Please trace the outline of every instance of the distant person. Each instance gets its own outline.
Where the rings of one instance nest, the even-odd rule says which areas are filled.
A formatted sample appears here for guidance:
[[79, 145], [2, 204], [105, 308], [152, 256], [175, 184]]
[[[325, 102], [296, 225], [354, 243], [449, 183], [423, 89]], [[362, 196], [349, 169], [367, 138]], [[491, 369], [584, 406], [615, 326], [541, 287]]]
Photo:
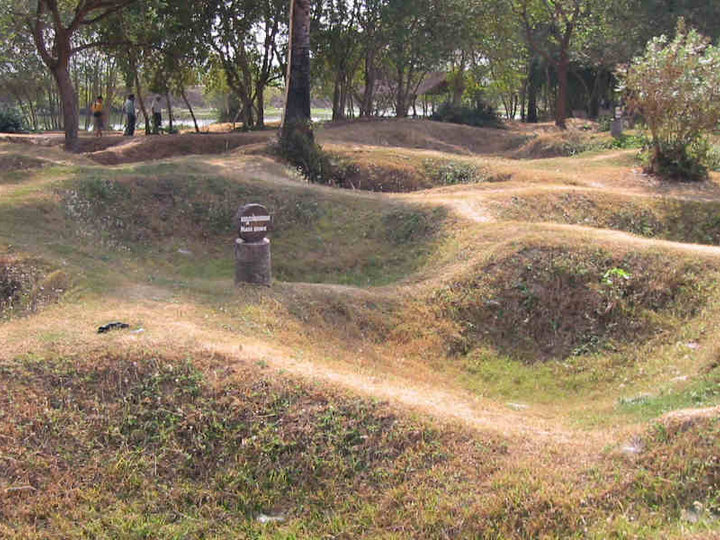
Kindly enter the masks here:
[[136, 121], [136, 117], [135, 98], [134, 94], [130, 94], [127, 99], [124, 105], [124, 112], [127, 118], [126, 127], [124, 135], [130, 137], [134, 136]]
[[93, 129], [96, 137], [102, 137], [102, 131], [104, 123], [104, 102], [102, 96], [98, 96], [94, 103], [92, 104], [91, 109], [93, 121]]
[[159, 95], [154, 98], [152, 105], [153, 125], [153, 134], [157, 135], [160, 133], [160, 129], [162, 125], [162, 111], [161, 98]]

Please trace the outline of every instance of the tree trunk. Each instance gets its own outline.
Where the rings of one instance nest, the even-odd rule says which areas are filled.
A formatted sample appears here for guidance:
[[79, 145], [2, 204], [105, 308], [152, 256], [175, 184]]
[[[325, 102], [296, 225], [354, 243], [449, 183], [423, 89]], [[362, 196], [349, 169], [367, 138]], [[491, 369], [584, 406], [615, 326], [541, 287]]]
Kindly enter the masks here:
[[340, 73], [336, 73], [335, 77], [333, 95], [332, 120], [337, 121], [344, 119], [344, 106], [342, 98], [342, 93], [343, 91], [341, 77]]
[[67, 60], [60, 60], [57, 65], [52, 71], [53, 76], [56, 82], [61, 96], [63, 120], [63, 125], [65, 136], [65, 144], [68, 149], [73, 149], [77, 146], [78, 132], [78, 116], [76, 95], [69, 72]]
[[556, 126], [562, 129], [566, 129], [567, 107], [568, 71], [569, 73], [569, 60], [563, 56], [556, 66], [558, 79], [558, 91], [556, 109]]
[[135, 84], [138, 102], [144, 119], [145, 125], [145, 131], [146, 135], [150, 135], [151, 131], [150, 123], [148, 114], [142, 96], [142, 89], [139, 77], [136, 69], [135, 72]]
[[373, 106], [376, 77], [375, 70], [375, 52], [368, 52], [365, 57], [365, 76], [364, 78], [365, 86], [362, 99], [360, 106], [360, 117], [370, 117], [373, 113]]
[[28, 94], [28, 105], [30, 113], [31, 123], [34, 131], [38, 131], [39, 126], [36, 109], [32, 96]]
[[174, 122], [172, 106], [171, 99], [170, 92], [166, 93], [166, 99], [168, 106], [168, 130], [171, 135], [174, 131]]
[[258, 82], [256, 89], [256, 112], [257, 110], [256, 127], [259, 129], [264, 129], [265, 126], [264, 121], [264, 84]]
[[196, 133], [200, 133], [200, 131], [194, 112], [192, 107], [186, 95], [184, 87], [181, 90], [181, 96], [184, 102], [190, 113], [195, 129]]
[[401, 67], [398, 70], [398, 77], [397, 82], [398, 86], [396, 94], [395, 106], [396, 118], [406, 118], [408, 114], [408, 105], [406, 101], [406, 93], [404, 87], [404, 74]]
[[465, 78], [465, 74], [464, 69], [461, 68], [454, 76], [452, 83], [452, 102], [453, 106], [458, 107], [462, 105], [462, 98], [465, 92], [466, 87]]
[[251, 131], [254, 127], [254, 120], [253, 111], [255, 104], [253, 98], [249, 94], [244, 94], [242, 98], [243, 131]]
[[291, 6], [291, 13], [290, 40], [285, 113], [283, 120], [283, 129], [299, 125], [306, 125], [310, 134], [312, 133], [309, 125], [311, 120], [311, 97], [310, 44], [311, 0], [293, 0]]
[[553, 97], [554, 88], [552, 83], [551, 74], [551, 67], [549, 62], [545, 64], [545, 89], [543, 98], [544, 106], [544, 116], [548, 118], [555, 117], [556, 101]]
[[526, 121], [529, 123], [538, 123], [538, 91], [539, 87], [537, 79], [537, 59], [532, 58], [529, 66], [527, 90], [527, 106]]

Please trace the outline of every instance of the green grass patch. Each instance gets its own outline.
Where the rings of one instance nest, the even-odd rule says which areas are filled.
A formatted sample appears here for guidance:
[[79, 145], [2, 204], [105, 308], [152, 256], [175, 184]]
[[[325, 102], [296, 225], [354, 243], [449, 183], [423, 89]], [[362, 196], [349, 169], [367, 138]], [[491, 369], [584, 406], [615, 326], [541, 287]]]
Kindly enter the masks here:
[[[221, 358], [198, 359], [212, 374], [213, 383], [191, 358], [159, 356], [148, 353], [125, 354], [89, 353], [80, 358], [27, 356], [0, 364], [0, 371], [8, 391], [1, 396], [0, 457], [4, 466], [0, 487], [13, 502], [0, 506], [0, 534], [77, 537], [98, 534], [116, 537], [152, 537], [161, 538], [278, 534], [287, 537], [348, 532], [363, 536], [393, 514], [404, 521], [409, 530], [421, 535], [450, 531], [455, 521], [432, 507], [435, 501], [463, 493], [451, 476], [435, 478], [452, 456], [447, 449], [460, 443], [471, 460], [490, 459], [494, 447], [461, 440], [397, 415], [380, 404], [339, 396], [263, 373], [262, 368], [236, 365], [233, 369]], [[407, 498], [424, 510], [418, 514], [393, 503]]]
[[616, 378], [617, 374], [597, 357], [573, 357], [560, 361], [554, 360], [532, 365], [517, 362], [515, 358], [500, 355], [488, 349], [477, 348], [457, 361], [460, 372], [460, 379], [464, 386], [477, 395], [516, 401], [522, 404], [545, 404], [550, 405], [561, 400], [571, 400], [587, 396]]
[[[446, 215], [443, 209], [428, 209], [392, 202], [313, 192], [298, 188], [274, 188], [252, 181], [236, 182], [220, 176], [199, 173], [199, 168], [190, 167], [178, 176], [174, 166], [162, 164], [130, 168], [123, 173], [116, 171], [109, 175], [99, 170], [84, 171], [56, 191], [65, 214], [66, 225], [74, 231], [74, 238], [114, 253], [125, 253], [165, 262], [174, 260], [179, 266], [179, 274], [184, 277], [231, 278], [232, 248], [235, 236], [234, 216], [240, 203], [261, 202], [271, 210], [275, 218], [272, 240], [275, 278], [285, 281], [327, 282], [358, 285], [383, 285], [399, 280], [419, 269], [428, 258], [441, 238]], [[179, 253], [190, 252], [193, 256], [181, 257]]]
[[673, 387], [663, 388], [656, 394], [640, 394], [634, 397], [621, 398], [618, 402], [618, 411], [630, 415], [640, 420], [650, 420], [672, 411], [687, 408], [707, 407], [720, 405], [720, 369], [716, 368], [708, 373], [704, 373], [682, 385], [677, 384]]

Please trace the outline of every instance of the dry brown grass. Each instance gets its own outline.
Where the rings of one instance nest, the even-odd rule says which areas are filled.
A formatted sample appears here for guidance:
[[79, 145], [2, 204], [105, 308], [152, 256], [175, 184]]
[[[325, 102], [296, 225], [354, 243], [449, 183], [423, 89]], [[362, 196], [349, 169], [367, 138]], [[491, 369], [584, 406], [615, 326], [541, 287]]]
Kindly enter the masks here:
[[67, 292], [71, 285], [68, 276], [64, 272], [53, 269], [47, 262], [37, 259], [14, 255], [4, 255], [0, 252], [0, 321], [11, 316], [17, 316], [36, 312], [49, 304], [56, 302]]
[[475, 154], [501, 154], [518, 148], [527, 141], [528, 135], [509, 130], [470, 127], [423, 120], [378, 120], [374, 121], [354, 121], [324, 126], [316, 131], [319, 144], [340, 144], [352, 147], [359, 145], [413, 149], [432, 150], [452, 154], [468, 155]]
[[568, 356], [580, 350], [590, 352], [606, 346], [608, 341], [626, 342], [643, 341], [651, 335], [670, 330], [658, 322], [658, 314], [669, 312], [680, 321], [697, 315], [714, 278], [712, 268], [649, 255], [611, 253], [600, 248], [571, 250], [561, 247], [542, 246], [524, 247], [503, 257], [494, 257], [474, 271], [469, 282], [455, 281], [449, 288], [438, 293], [438, 300], [449, 317], [459, 322], [463, 339], [455, 346], [466, 352], [479, 343], [491, 343], [505, 353], [531, 361]]
[[92, 160], [105, 165], [111, 165], [140, 162], [194, 154], [223, 154], [240, 147], [269, 142], [275, 135], [273, 131], [251, 133], [213, 134], [187, 134], [168, 136], [156, 136], [138, 137], [131, 140], [123, 139], [106, 149], [95, 151], [83, 148], [83, 152], [90, 152], [89, 156]]
[[[463, 162], [493, 176], [512, 176], [504, 183], [448, 186], [413, 194], [369, 194], [305, 185], [282, 166], [264, 157], [234, 155], [179, 159], [153, 166], [82, 169], [99, 194], [113, 181], [132, 192], [106, 208], [131, 217], [121, 230], [102, 229], [98, 238], [120, 237], [136, 254], [91, 245], [68, 234], [43, 245], [19, 223], [0, 233], [0, 241], [47, 253], [54, 264], [62, 261], [84, 287], [67, 301], [0, 324], [0, 375], [13, 391], [0, 397], [6, 420], [0, 426], [0, 483], [0, 534], [73, 537], [91, 535], [184, 537], [246, 535], [384, 537], [657, 537], [716, 528], [709, 519], [693, 524], [683, 521], [695, 499], [711, 509], [717, 489], [715, 410], [681, 429], [663, 420], [664, 431], [648, 430], [646, 421], [668, 409], [716, 400], [718, 299], [713, 281], [720, 264], [720, 248], [662, 241], [597, 227], [577, 226], [578, 218], [554, 224], [568, 199], [580, 217], [591, 203], [605, 217], [619, 200], [648, 204], [656, 195], [717, 200], [717, 184], [667, 187], [633, 172], [632, 153], [521, 161], [495, 156], [470, 156], [470, 146], [491, 153], [524, 130], [512, 127], [508, 140], [488, 143], [461, 130], [446, 134], [410, 121], [403, 123], [351, 124], [320, 130], [354, 142], [327, 144], [369, 166], [389, 164], [414, 175], [425, 160]], [[218, 206], [229, 185], [282, 202], [283, 218], [298, 211], [297, 244], [308, 242], [307, 223], [317, 209], [308, 202], [327, 204], [320, 246], [343, 245], [340, 253], [317, 247], [297, 256], [292, 280], [307, 281], [311, 265], [352, 262], [364, 240], [346, 241], [381, 214], [363, 208], [386, 203], [394, 209], [439, 206], [453, 215], [436, 224], [442, 241], [424, 265], [396, 284], [371, 288], [286, 282], [269, 289], [234, 288], [227, 268], [209, 264], [227, 257], [222, 248], [202, 249], [215, 225], [226, 227], [227, 208]], [[41, 198], [47, 222], [56, 218], [57, 194], [43, 170], [32, 170], [27, 185], [4, 186], [2, 211], [19, 220]], [[195, 227], [177, 211], [188, 184], [196, 184], [198, 203], [220, 210]], [[176, 235], [191, 242], [194, 255], [208, 265], [194, 267], [176, 254], [155, 249]], [[223, 422], [239, 420], [262, 432], [244, 447]], [[97, 326], [118, 318], [145, 332], [96, 335]], [[528, 201], [527, 212], [509, 216], [493, 211], [494, 205], [514, 204], [512, 197]], [[260, 526], [253, 518], [260, 512], [283, 512], [288, 522]], [[169, 375], [144, 402], [133, 397], [167, 368]], [[641, 455], [629, 457], [620, 450], [635, 436], [645, 441]], [[251, 485], [224, 482], [239, 470], [258, 482]], [[613, 347], [581, 350], [590, 334]], [[131, 416], [147, 423], [117, 434]], [[448, 345], [460, 343], [469, 354], [447, 354]], [[347, 466], [356, 457], [368, 465], [357, 470]], [[382, 420], [391, 416], [398, 431], [387, 430]], [[189, 267], [176, 274], [169, 260]], [[197, 396], [194, 381], [198, 373], [204, 381]], [[331, 219], [353, 215], [338, 228]], [[407, 225], [395, 212], [388, 223]], [[530, 360], [522, 365], [501, 351]], [[397, 452], [382, 460], [372, 452]], [[382, 148], [383, 141], [405, 148]], [[182, 455], [196, 456], [194, 467]]]

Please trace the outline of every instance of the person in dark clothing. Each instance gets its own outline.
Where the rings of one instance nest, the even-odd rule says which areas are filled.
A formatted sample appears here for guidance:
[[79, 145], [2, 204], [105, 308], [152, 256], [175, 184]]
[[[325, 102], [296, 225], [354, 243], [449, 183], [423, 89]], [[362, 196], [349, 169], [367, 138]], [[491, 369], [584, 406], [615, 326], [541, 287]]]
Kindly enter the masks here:
[[156, 96], [152, 104], [153, 126], [153, 134], [157, 135], [160, 133], [160, 129], [162, 125], [162, 111], [161, 98], [160, 96]]
[[126, 115], [127, 121], [126, 123], [125, 136], [133, 136], [135, 131], [136, 119], [135, 96], [132, 94], [130, 94], [124, 105], [124, 112]]

